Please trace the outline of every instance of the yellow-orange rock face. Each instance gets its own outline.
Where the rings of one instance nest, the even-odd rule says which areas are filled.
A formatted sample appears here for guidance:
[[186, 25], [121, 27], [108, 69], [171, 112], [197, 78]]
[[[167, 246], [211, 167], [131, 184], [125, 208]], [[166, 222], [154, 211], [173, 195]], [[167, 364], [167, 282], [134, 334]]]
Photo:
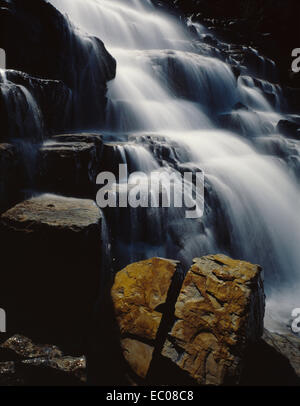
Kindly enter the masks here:
[[172, 279], [178, 264], [174, 261], [158, 258], [151, 259], [132, 264], [128, 266], [117, 274], [115, 280], [112, 290], [112, 297], [116, 316], [120, 329], [122, 335], [133, 335], [140, 338], [148, 340], [155, 340], [156, 336], [162, 317], [162, 313], [156, 310], [158, 306], [165, 303]]
[[115, 280], [113, 287], [111, 292], [116, 316], [121, 334], [121, 343], [124, 355], [132, 371], [141, 378], [145, 378], [148, 372], [151, 363], [154, 350], [154, 344], [161, 321], [162, 317], [162, 313], [157, 310], [158, 306], [163, 305], [166, 301], [173, 277], [177, 269], [177, 262], [159, 258], [151, 259], [131, 264], [117, 274]]
[[214, 255], [193, 260], [194, 264], [188, 272], [186, 276], [176, 304], [175, 313], [176, 321], [163, 348], [162, 354], [174, 362], [177, 366], [185, 371], [199, 384], [205, 384], [218, 385], [232, 382], [236, 383], [240, 372], [240, 361], [247, 343], [260, 337], [263, 330], [264, 298], [260, 267], [246, 262], [233, 260], [223, 255]]

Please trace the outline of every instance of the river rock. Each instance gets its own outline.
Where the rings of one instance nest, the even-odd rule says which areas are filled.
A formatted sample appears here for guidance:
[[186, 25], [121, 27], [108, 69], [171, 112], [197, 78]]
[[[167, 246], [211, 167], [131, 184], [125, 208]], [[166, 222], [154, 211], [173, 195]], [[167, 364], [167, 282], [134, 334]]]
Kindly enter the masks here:
[[52, 195], [42, 195], [22, 202], [0, 216], [0, 234], [2, 242], [2, 257], [0, 297], [0, 307], [6, 310], [8, 317], [8, 332], [17, 331], [42, 341], [47, 340], [61, 344], [67, 344], [76, 350], [80, 347], [89, 327], [89, 322], [100, 284], [101, 258], [101, 228], [102, 218], [101, 213], [94, 202], [90, 200], [68, 198]]
[[128, 266], [117, 274], [111, 292], [117, 321], [120, 329], [122, 346], [125, 358], [135, 373], [140, 377], [145, 378], [149, 369], [151, 363], [154, 350], [154, 345], [163, 316], [161, 306], [166, 304], [169, 290], [174, 276], [177, 271], [177, 262], [165, 259], [157, 258], [153, 258], [148, 260], [132, 264]]
[[264, 299], [263, 286], [260, 267], [246, 262], [233, 260], [223, 255], [216, 255], [195, 259], [194, 264], [188, 272], [185, 279], [175, 307], [175, 314], [176, 320], [161, 353], [184, 371], [199, 384], [218, 385], [229, 383], [238, 383], [241, 372], [242, 362], [247, 345], [259, 339], [263, 333]]
[[55, 345], [44, 345], [36, 344], [30, 339], [19, 334], [15, 334], [3, 342], [0, 346], [0, 386], [29, 386], [37, 386], [41, 385], [45, 386], [52, 385], [82, 385], [86, 380], [86, 361], [84, 356], [75, 357], [66, 355]]

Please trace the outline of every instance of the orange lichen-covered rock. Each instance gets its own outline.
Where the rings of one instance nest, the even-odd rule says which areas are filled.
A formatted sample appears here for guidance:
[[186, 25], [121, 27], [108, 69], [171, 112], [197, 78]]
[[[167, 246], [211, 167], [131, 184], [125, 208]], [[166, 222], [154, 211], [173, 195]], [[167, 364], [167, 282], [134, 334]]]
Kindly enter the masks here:
[[162, 314], [158, 306], [165, 304], [172, 281], [174, 275], [177, 269], [177, 262], [165, 259], [157, 258], [151, 259], [131, 264], [117, 274], [111, 291], [116, 317], [121, 333], [121, 342], [125, 358], [133, 371], [139, 376], [143, 378], [146, 376], [151, 362], [154, 349], [154, 343], [162, 318]]
[[163, 348], [162, 354], [172, 361], [198, 383], [216, 385], [238, 382], [241, 368], [241, 360], [248, 343], [257, 340], [263, 333], [264, 297], [260, 267], [246, 262], [231, 259], [223, 255], [215, 255], [195, 259], [193, 264], [186, 276], [175, 307], [175, 314], [176, 320]]
[[161, 312], [157, 310], [158, 306], [164, 304], [166, 301], [171, 282], [177, 268], [177, 263], [174, 261], [158, 258], [151, 259], [131, 264], [117, 274], [115, 280], [112, 290], [112, 297], [116, 315], [122, 335], [133, 335], [148, 340], [155, 340], [162, 316]]

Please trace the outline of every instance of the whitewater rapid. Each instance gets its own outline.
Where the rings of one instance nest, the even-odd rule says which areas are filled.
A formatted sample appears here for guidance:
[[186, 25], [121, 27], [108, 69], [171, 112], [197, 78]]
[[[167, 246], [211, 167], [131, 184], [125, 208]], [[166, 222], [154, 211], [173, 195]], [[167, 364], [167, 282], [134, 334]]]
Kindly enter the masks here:
[[[198, 37], [196, 41], [187, 28], [193, 23], [181, 24], [174, 18], [158, 12], [149, 0], [51, 0], [52, 4], [69, 17], [79, 29], [102, 39], [109, 51], [117, 59], [117, 76], [109, 84], [106, 128], [98, 130], [124, 135], [124, 141], [133, 136], [129, 145], [118, 145], [114, 147], [124, 162], [134, 162], [134, 169], [149, 173], [158, 166], [170, 166], [170, 159], [159, 159], [162, 149], [179, 166], [199, 168], [204, 171], [206, 180], [205, 213], [201, 221], [183, 219], [181, 210], [173, 209], [166, 213], [149, 209], [141, 222], [136, 212], [116, 213], [120, 237], [116, 244], [115, 255], [124, 255], [124, 261], [131, 261], [155, 255], [168, 256], [190, 264], [193, 257], [219, 252], [262, 265], [265, 271], [265, 280], [269, 306], [267, 320], [288, 320], [291, 310], [300, 305], [297, 301], [300, 283], [300, 249], [299, 183], [283, 155], [300, 157], [299, 143], [287, 139], [276, 132], [276, 125], [281, 118], [281, 88], [264, 80], [259, 88], [246, 68], [237, 81], [231, 67], [220, 58], [217, 51], [207, 50], [202, 43], [205, 28], [194, 24]], [[220, 130], [217, 125], [218, 119], [231, 113], [239, 126], [236, 133]], [[275, 102], [272, 106], [263, 93], [266, 89], [274, 95]], [[247, 108], [233, 111], [237, 103], [241, 103]], [[152, 139], [150, 146], [145, 134]], [[278, 154], [278, 147], [285, 153]], [[265, 62], [261, 56], [262, 69]], [[280, 317], [276, 316], [280, 307]]]

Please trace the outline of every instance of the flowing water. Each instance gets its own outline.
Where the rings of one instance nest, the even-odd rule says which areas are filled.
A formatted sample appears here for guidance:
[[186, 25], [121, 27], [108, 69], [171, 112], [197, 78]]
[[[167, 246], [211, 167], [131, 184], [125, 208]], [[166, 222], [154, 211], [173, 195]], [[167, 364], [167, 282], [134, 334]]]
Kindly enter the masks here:
[[7, 77], [6, 71], [0, 68], [1, 108], [4, 112], [3, 116], [7, 118], [4, 123], [7, 138], [18, 138], [22, 140], [32, 140], [41, 141], [41, 137], [43, 124], [41, 114], [36, 102], [33, 96], [25, 86], [13, 84]]
[[[148, 174], [159, 167], [175, 170], [179, 175], [183, 169], [202, 169], [205, 174], [205, 209], [202, 219], [186, 219], [181, 209], [119, 209], [107, 214], [113, 240], [112, 253], [116, 269], [127, 262], [156, 255], [178, 258], [188, 265], [193, 257], [220, 252], [264, 266], [270, 318], [276, 319], [277, 305], [285, 315], [287, 323], [291, 310], [300, 305], [297, 301], [297, 288], [300, 284], [300, 242], [299, 185], [296, 178], [300, 160], [299, 143], [285, 138], [276, 132], [276, 124], [284, 116], [281, 110], [283, 103], [280, 87], [271, 83], [276, 77], [276, 70], [273, 63], [263, 58], [253, 48], [246, 51], [258, 61], [255, 70], [242, 65], [241, 74], [237, 81], [230, 64], [226, 63], [222, 51], [231, 47], [214, 38], [215, 47], [207, 45], [205, 28], [188, 20], [186, 25], [158, 11], [149, 0], [51, 0], [52, 4], [68, 16], [83, 31], [101, 38], [109, 51], [117, 59], [117, 77], [109, 83], [106, 128], [106, 132], [115, 135], [116, 142], [109, 146], [115, 150], [116, 162], [128, 164], [132, 171], [140, 170]], [[228, 121], [234, 122], [234, 131], [223, 131], [218, 124]], [[242, 109], [233, 107], [242, 102]], [[231, 66], [237, 64], [232, 57]]]

